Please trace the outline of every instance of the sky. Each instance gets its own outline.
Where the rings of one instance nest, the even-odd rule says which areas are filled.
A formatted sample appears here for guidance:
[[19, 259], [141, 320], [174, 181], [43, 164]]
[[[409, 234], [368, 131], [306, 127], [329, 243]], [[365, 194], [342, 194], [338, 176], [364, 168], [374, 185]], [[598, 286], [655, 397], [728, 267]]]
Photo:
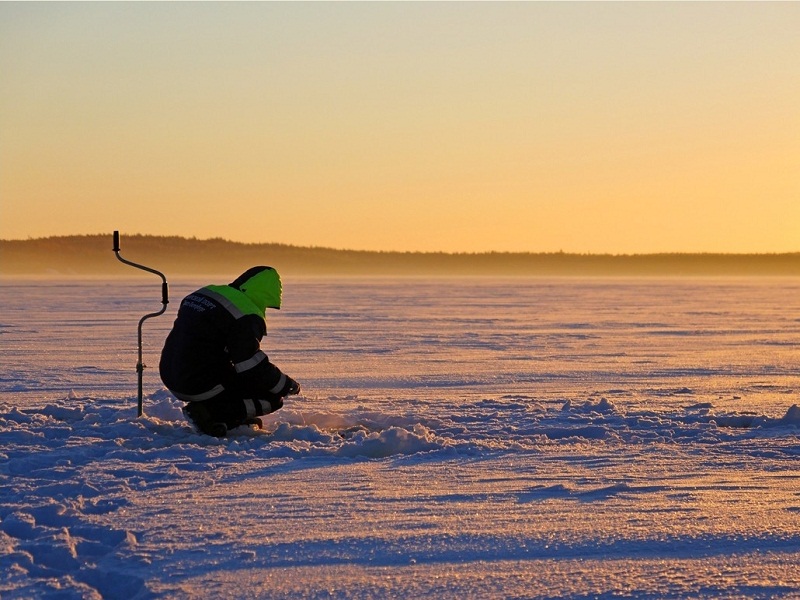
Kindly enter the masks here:
[[22, 239], [70, 234], [135, 233], [385, 251], [643, 253], [666, 252], [800, 252], [800, 2], [453, 2], [0, 3], [0, 239]]

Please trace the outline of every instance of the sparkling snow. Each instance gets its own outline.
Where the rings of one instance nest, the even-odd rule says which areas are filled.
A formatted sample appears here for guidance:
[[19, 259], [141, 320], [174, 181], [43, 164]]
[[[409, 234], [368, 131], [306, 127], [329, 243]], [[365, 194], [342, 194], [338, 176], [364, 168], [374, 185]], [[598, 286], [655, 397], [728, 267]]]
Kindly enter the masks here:
[[136, 325], [141, 315], [160, 308], [160, 285], [144, 276], [129, 281], [2, 280], [0, 297], [0, 597], [5, 598], [624, 598], [800, 598], [800, 279], [503, 279], [285, 279], [284, 310], [269, 312], [267, 351], [273, 361], [303, 384], [303, 394], [264, 420], [264, 430], [242, 427], [223, 441], [195, 434], [182, 417], [179, 403], [161, 385], [154, 365], [181, 296], [209, 281], [171, 281], [172, 302], [166, 315], [145, 322], [145, 417], [136, 418]]

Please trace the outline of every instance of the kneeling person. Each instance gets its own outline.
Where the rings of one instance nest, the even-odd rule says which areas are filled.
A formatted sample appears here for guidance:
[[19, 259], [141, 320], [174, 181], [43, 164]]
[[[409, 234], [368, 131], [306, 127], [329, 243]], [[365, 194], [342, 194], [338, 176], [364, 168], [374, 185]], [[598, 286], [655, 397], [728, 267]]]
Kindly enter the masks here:
[[276, 269], [260, 266], [249, 269], [229, 285], [208, 285], [183, 298], [172, 330], [167, 337], [161, 356], [159, 371], [165, 385], [177, 398], [187, 402], [183, 413], [203, 433], [219, 437], [225, 436], [228, 430], [280, 409], [286, 396], [300, 393], [300, 385], [273, 364], [261, 348], [261, 340], [267, 333], [265, 315], [267, 308], [280, 309], [282, 293], [281, 281]]

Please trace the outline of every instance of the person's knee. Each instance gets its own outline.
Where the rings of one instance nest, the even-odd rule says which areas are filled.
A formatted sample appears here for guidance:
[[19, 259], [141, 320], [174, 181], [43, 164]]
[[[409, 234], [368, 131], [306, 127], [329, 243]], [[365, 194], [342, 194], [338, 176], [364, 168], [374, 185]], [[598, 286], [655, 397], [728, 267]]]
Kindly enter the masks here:
[[278, 410], [283, 407], [283, 399], [278, 396], [270, 395], [269, 397], [252, 399], [246, 398], [241, 401], [244, 405], [246, 418], [250, 418], [267, 415]]
[[266, 415], [276, 411], [283, 407], [283, 398], [279, 396], [271, 396], [265, 399], [261, 399], [258, 401], [261, 407], [262, 411], [262, 415]]

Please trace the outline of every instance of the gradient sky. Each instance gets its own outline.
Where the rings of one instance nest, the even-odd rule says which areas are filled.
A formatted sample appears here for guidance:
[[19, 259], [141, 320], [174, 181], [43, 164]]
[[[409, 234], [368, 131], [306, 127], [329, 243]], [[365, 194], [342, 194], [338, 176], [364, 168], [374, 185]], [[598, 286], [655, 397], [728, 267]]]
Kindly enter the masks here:
[[800, 3], [535, 3], [1, 3], [0, 8], [0, 239], [114, 231], [375, 250], [465, 251], [670, 252], [800, 252]]

